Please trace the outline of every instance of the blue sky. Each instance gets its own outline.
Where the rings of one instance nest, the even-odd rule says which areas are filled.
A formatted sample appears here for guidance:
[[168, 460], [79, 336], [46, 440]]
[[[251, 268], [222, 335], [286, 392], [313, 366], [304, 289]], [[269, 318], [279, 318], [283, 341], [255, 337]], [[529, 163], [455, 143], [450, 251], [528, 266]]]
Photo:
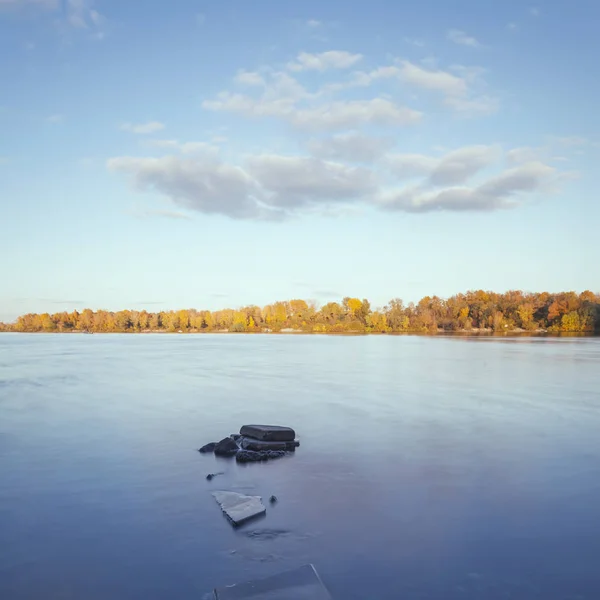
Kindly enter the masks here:
[[23, 312], [91, 308], [123, 309], [216, 308], [299, 297], [325, 302], [346, 295], [366, 297], [379, 306], [395, 296], [414, 301], [427, 294], [446, 296], [469, 289], [600, 290], [599, 203], [594, 169], [600, 157], [600, 120], [597, 114], [600, 4], [595, 1], [500, 2], [423, 0], [417, 3], [386, 2], [244, 1], [0, 0], [0, 319], [11, 320]]

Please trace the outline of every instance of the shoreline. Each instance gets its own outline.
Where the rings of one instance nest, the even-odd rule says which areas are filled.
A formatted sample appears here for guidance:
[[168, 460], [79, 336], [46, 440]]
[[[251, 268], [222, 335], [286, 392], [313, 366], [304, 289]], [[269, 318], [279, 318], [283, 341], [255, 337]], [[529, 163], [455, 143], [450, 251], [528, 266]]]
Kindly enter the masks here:
[[73, 331], [0, 331], [0, 334], [49, 335], [175, 335], [218, 335], [253, 336], [257, 335], [288, 336], [374, 336], [378, 337], [385, 336], [454, 337], [600, 337], [600, 333], [588, 331], [568, 332], [542, 330], [532, 331], [513, 330], [500, 332], [476, 330], [446, 331], [442, 330], [435, 332], [412, 331], [396, 332], [366, 332], [356, 331], [334, 332], [304, 331], [300, 330], [288, 331], [243, 331], [239, 332], [218, 330], [210, 331], [179, 331], [148, 330], [144, 331], [109, 331], [95, 332]]

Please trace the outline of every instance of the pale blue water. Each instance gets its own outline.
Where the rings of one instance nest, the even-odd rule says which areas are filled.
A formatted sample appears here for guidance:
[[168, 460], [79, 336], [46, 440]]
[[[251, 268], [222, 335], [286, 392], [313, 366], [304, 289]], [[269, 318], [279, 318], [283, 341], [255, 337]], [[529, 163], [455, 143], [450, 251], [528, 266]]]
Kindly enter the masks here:
[[[463, 338], [188, 335], [0, 335], [0, 599], [140, 600], [201, 598], [209, 589], [313, 562], [336, 600], [461, 599], [573, 600], [600, 599], [600, 339], [469, 339]], [[302, 444], [295, 456], [270, 463], [241, 466], [194, 452], [201, 445], [236, 431], [243, 422], [278, 423], [295, 427]], [[212, 489], [231, 489], [280, 498], [264, 519], [234, 531], [210, 495]], [[227, 474], [208, 483], [204, 475], [221, 469]]]

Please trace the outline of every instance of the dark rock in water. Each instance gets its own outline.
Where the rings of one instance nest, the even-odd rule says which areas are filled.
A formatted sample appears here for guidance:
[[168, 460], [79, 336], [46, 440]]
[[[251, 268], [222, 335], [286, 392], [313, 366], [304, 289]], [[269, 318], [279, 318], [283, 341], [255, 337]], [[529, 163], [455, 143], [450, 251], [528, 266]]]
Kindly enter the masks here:
[[257, 462], [261, 460], [261, 453], [255, 452], [254, 451], [240, 450], [236, 455], [236, 461], [241, 463], [252, 462]]
[[241, 448], [253, 451], [276, 450], [286, 450], [286, 446], [287, 442], [283, 442], [263, 441], [248, 437], [241, 437], [240, 442]]
[[283, 457], [286, 455], [285, 451], [269, 451], [264, 453], [267, 454], [267, 455], [269, 459], [274, 459]]
[[209, 453], [213, 452], [218, 443], [214, 442], [211, 442], [201, 447], [198, 451], [201, 453]]
[[217, 443], [214, 449], [214, 454], [218, 456], [222, 456], [229, 457], [233, 456], [237, 453], [239, 449], [237, 443], [233, 440], [228, 437], [223, 439]]
[[275, 495], [271, 495], [269, 500], [271, 504], [272, 504], [276, 503], [278, 499], [277, 498]]
[[238, 442], [242, 436], [239, 434], [231, 434], [229, 437], [235, 441]]
[[259, 462], [282, 457], [286, 454], [284, 451], [263, 451], [259, 452], [248, 450], [241, 450], [237, 453], [236, 458], [237, 462], [243, 463], [252, 462]]
[[294, 430], [288, 427], [265, 425], [243, 425], [240, 430], [241, 435], [257, 439], [258, 440], [276, 442], [292, 442], [295, 438], [295, 434]]
[[299, 442], [297, 441], [280, 442], [259, 440], [248, 437], [240, 437], [239, 443], [243, 449], [251, 450], [255, 451], [276, 450], [294, 451], [297, 446], [299, 446]]
[[210, 481], [215, 477], [219, 475], [223, 475], [225, 473], [221, 472], [217, 472], [219, 473], [209, 473], [206, 477], [207, 480]]

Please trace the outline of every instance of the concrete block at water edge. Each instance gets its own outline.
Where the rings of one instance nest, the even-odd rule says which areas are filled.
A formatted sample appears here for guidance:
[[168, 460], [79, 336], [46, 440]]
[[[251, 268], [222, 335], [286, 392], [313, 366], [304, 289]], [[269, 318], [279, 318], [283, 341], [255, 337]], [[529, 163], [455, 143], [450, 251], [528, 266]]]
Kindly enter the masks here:
[[243, 449], [257, 451], [277, 451], [281, 450], [288, 451], [293, 451], [299, 446], [299, 442], [295, 441], [266, 441], [248, 437], [241, 437], [238, 443], [240, 444]]
[[293, 570], [280, 573], [271, 577], [215, 589], [214, 594], [215, 600], [333, 600], [321, 580], [313, 565], [308, 564]]
[[265, 441], [280, 442], [292, 442], [295, 438], [295, 432], [292, 428], [279, 426], [265, 425], [243, 425], [240, 430], [241, 435]]
[[260, 496], [249, 496], [229, 491], [216, 491], [211, 493], [223, 511], [234, 525], [239, 525], [255, 517], [266, 513], [266, 508], [262, 503]]

